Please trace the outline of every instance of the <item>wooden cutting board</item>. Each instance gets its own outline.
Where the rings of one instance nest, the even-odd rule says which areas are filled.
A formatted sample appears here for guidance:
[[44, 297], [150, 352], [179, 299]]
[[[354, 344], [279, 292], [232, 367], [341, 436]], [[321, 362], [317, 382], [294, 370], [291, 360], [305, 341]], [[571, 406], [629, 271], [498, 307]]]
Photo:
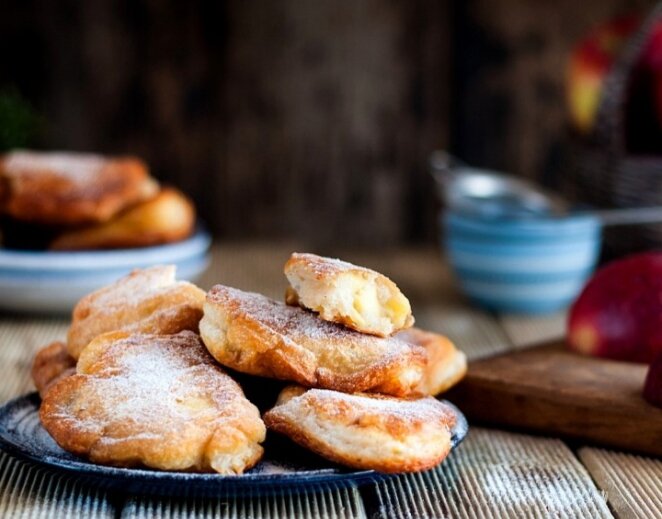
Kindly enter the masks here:
[[652, 455], [662, 456], [662, 410], [647, 403], [642, 396], [642, 389], [647, 369], [644, 365], [605, 360], [582, 356], [568, 351], [562, 343], [558, 342], [470, 363], [468, 373], [464, 380], [444, 397], [455, 403], [473, 421], [493, 425], [510, 426], [553, 436], [562, 436], [579, 440], [585, 443], [630, 450]]

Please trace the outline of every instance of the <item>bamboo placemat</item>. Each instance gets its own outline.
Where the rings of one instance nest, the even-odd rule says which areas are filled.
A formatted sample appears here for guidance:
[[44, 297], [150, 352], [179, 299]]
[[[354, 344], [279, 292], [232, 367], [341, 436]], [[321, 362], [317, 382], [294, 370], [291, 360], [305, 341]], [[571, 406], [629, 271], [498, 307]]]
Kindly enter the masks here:
[[587, 468], [598, 485], [603, 489], [618, 517], [626, 519], [635, 518], [662, 518], [662, 460], [649, 458], [618, 452], [594, 448], [581, 448], [579, 452], [579, 458]]
[[500, 326], [496, 318], [486, 312], [469, 308], [458, 304], [447, 304], [426, 306], [416, 312], [416, 326], [448, 336], [467, 356], [470, 361], [507, 352], [513, 349], [513, 344]]
[[56, 340], [64, 339], [68, 325], [66, 321], [61, 319], [36, 319], [23, 316], [15, 317], [0, 317], [0, 398], [3, 402], [13, 397], [18, 396], [34, 389], [30, 376], [31, 365], [35, 352], [40, 348]]
[[7, 518], [40, 517], [45, 519], [78, 518], [115, 518], [119, 512], [104, 492], [87, 486], [82, 479], [69, 477], [28, 463], [21, 462], [3, 453], [0, 453], [0, 517]]
[[499, 317], [499, 322], [503, 329], [516, 349], [522, 348], [561, 338], [565, 334], [567, 314], [564, 310], [549, 316], [532, 316], [510, 315], [503, 315]]
[[316, 489], [308, 489], [302, 492], [286, 491], [282, 494], [268, 496], [250, 495], [240, 498], [222, 495], [213, 499], [186, 499], [131, 498], [127, 503], [122, 513], [122, 518], [139, 519], [175, 519], [191, 517], [222, 519], [244, 518], [277, 519], [293, 518], [302, 519], [361, 519], [367, 517], [361, 498], [356, 487], [341, 488], [325, 485]]

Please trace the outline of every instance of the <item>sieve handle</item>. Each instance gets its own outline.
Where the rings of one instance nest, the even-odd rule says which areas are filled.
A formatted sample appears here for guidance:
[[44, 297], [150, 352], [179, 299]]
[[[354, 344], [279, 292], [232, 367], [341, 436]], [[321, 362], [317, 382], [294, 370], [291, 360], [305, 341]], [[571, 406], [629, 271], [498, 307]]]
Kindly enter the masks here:
[[629, 225], [645, 224], [658, 223], [662, 223], [662, 207], [656, 207], [632, 208], [593, 211], [592, 213], [599, 218], [604, 226]]

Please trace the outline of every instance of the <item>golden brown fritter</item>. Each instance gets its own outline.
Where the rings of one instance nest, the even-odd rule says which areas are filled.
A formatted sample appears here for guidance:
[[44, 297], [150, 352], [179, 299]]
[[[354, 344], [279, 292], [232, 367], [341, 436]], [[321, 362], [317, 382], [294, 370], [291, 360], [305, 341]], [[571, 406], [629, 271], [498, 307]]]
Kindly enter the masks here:
[[410, 343], [425, 347], [428, 359], [423, 379], [419, 385], [415, 388], [415, 392], [425, 395], [435, 396], [451, 388], [463, 378], [467, 370], [467, 363], [465, 354], [457, 349], [449, 339], [441, 335], [416, 328], [412, 328], [398, 333], [395, 337]]
[[51, 243], [50, 248], [54, 250], [79, 250], [145, 247], [179, 241], [189, 236], [195, 227], [195, 209], [191, 201], [180, 192], [169, 187], [163, 190], [154, 198], [131, 207], [108, 221], [91, 226], [63, 232]]
[[358, 469], [371, 469], [383, 472], [414, 472], [428, 469], [440, 463], [449, 453], [451, 445], [451, 430], [456, 420], [455, 413], [450, 407], [431, 397], [416, 399], [402, 399], [372, 394], [347, 394], [328, 390], [295, 388], [285, 388], [275, 407], [266, 413], [263, 418], [268, 428], [285, 435], [295, 442], [332, 461]]
[[33, 382], [41, 397], [43, 397], [48, 388], [60, 379], [75, 373], [76, 364], [76, 360], [68, 354], [65, 342], [57, 341], [44, 347], [38, 351], [34, 358], [31, 373]]
[[265, 427], [255, 406], [246, 399], [241, 389], [213, 360], [196, 334], [187, 331], [174, 335], [129, 334], [124, 332], [112, 332], [96, 338], [82, 352], [77, 365], [77, 373], [54, 383], [46, 393], [40, 409], [40, 418], [46, 430], [62, 448], [97, 463], [119, 466], [145, 466], [163, 470], [215, 471], [224, 474], [239, 474], [259, 461], [263, 451], [259, 444], [265, 439]]
[[286, 293], [286, 303], [293, 305], [299, 304], [303, 307], [319, 313], [320, 317], [327, 321], [339, 323], [360, 332], [386, 337], [399, 330], [410, 327], [414, 322], [409, 301], [401, 292], [395, 283], [385, 276], [375, 271], [336, 259], [328, 258], [306, 253], [293, 253], [285, 265], [284, 272], [291, 285]]
[[291, 307], [258, 294], [218, 285], [209, 290], [204, 307], [204, 316], [200, 323], [200, 333], [211, 354], [222, 364], [241, 372], [292, 381], [306, 386], [326, 388], [349, 392], [368, 391], [396, 395], [408, 394], [422, 379], [426, 358], [425, 349], [394, 338], [383, 338], [362, 334], [337, 324], [321, 320], [314, 314], [299, 307]]
[[171, 265], [153, 267], [135, 271], [112, 284], [102, 288], [82, 298], [74, 308], [71, 326], [68, 333], [67, 342], [68, 351], [72, 357], [77, 358], [88, 343], [99, 335], [111, 331], [121, 330], [131, 332], [162, 334], [172, 334], [184, 330], [197, 331], [205, 296], [203, 291], [191, 283], [175, 280], [175, 267]]
[[107, 158], [97, 155], [78, 153], [53, 153], [19, 150], [0, 156], [0, 177], [4, 186], [2, 211], [16, 219], [48, 225], [80, 225], [85, 223], [106, 221], [123, 209], [154, 196], [158, 190], [158, 185], [150, 176], [144, 163], [135, 157]]

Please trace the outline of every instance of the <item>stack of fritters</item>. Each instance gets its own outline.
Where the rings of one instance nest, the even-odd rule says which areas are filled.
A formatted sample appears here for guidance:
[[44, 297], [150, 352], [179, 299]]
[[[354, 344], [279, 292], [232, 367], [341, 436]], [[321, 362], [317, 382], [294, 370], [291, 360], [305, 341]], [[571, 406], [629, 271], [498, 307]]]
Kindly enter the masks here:
[[151, 177], [145, 164], [135, 157], [112, 158], [80, 153], [48, 153], [29, 151], [15, 151], [0, 157], [0, 224], [6, 247], [13, 248], [66, 250], [101, 249], [140, 247], [182, 240], [192, 233], [195, 222], [195, 210], [192, 203], [181, 193], [173, 189], [161, 189], [156, 181]]
[[466, 370], [466, 358], [444, 337], [414, 329], [407, 330], [414, 322], [409, 302], [392, 281], [379, 273], [338, 260], [296, 252], [284, 266], [290, 285], [285, 295], [288, 306], [259, 295], [217, 285], [207, 295], [200, 333], [210, 352], [221, 364], [241, 372], [295, 382], [303, 387], [286, 387], [275, 407], [263, 415], [267, 426], [324, 457], [349, 466], [391, 472], [422, 470], [434, 466], [446, 456], [450, 448], [450, 431], [456, 419], [451, 409], [431, 396], [457, 382]]
[[[255, 464], [261, 455], [266, 426], [329, 460], [353, 467], [393, 472], [425, 470], [442, 461], [449, 451], [455, 416], [453, 409], [432, 397], [457, 382], [466, 370], [465, 357], [444, 337], [413, 328], [410, 304], [393, 282], [376, 272], [336, 260], [305, 254], [294, 254], [284, 269], [291, 284], [286, 296], [287, 304], [218, 284], [206, 294], [189, 283], [175, 281], [173, 267], [156, 267], [136, 272], [84, 298], [77, 305], [66, 345], [57, 342], [41, 350], [34, 361], [33, 377], [43, 399], [40, 415], [45, 428], [63, 448], [97, 462], [123, 466], [142, 465], [165, 470], [213, 470], [223, 473], [239, 473]], [[260, 418], [259, 412], [220, 365], [255, 378], [268, 377], [297, 384], [285, 387], [274, 406]]]

